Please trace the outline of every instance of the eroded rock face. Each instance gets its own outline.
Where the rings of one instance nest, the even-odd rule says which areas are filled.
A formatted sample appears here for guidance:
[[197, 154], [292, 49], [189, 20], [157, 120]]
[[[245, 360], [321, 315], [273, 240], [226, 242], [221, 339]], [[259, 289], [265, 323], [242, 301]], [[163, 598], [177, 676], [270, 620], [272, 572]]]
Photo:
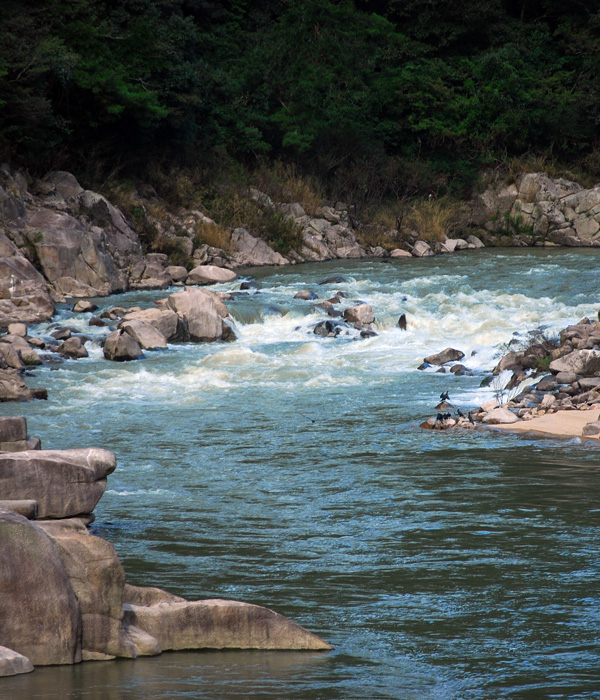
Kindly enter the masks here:
[[42, 529], [16, 513], [0, 511], [0, 537], [2, 560], [0, 571], [0, 638], [5, 645], [30, 659], [34, 665], [71, 664], [81, 661], [81, 635], [79, 603], [57, 548], [48, 536]]
[[127, 290], [127, 280], [125, 274], [117, 268], [113, 259], [106, 249], [106, 242], [100, 230], [88, 229], [77, 219], [63, 212], [42, 208], [29, 214], [29, 228], [21, 233], [24, 237], [35, 249], [45, 277], [63, 294], [71, 296], [102, 296]]
[[233, 231], [231, 238], [231, 244], [235, 251], [231, 255], [231, 259], [234, 264], [241, 267], [246, 266], [279, 265], [289, 265], [291, 262], [275, 251], [264, 241], [253, 236], [245, 229], [238, 228]]
[[67, 518], [92, 512], [106, 488], [106, 478], [116, 468], [116, 460], [111, 452], [98, 448], [88, 448], [69, 450], [38, 450], [9, 453], [5, 452], [0, 454], [0, 499], [32, 499], [38, 502], [39, 518]]
[[135, 647], [122, 626], [122, 598], [125, 581], [125, 573], [112, 544], [98, 537], [91, 535], [81, 521], [77, 519], [54, 521], [43, 521], [38, 524], [53, 541], [57, 547], [62, 561], [78, 601], [81, 616], [82, 636], [81, 644], [83, 660], [94, 658], [94, 654], [132, 658], [137, 655]]
[[520, 230], [528, 230], [529, 241], [538, 240], [565, 246], [600, 246], [600, 186], [586, 189], [577, 183], [560, 178], [554, 179], [543, 172], [523, 174], [516, 183], [509, 186], [492, 186], [472, 201], [472, 222], [496, 233], [506, 232], [511, 235]]

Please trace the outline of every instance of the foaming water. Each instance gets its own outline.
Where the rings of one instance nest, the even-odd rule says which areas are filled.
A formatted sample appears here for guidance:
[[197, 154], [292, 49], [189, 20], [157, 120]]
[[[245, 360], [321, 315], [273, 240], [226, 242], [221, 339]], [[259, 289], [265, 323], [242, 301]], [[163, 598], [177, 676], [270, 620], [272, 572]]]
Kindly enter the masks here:
[[[224, 652], [162, 654], [160, 658], [37, 670], [29, 676], [0, 681], [0, 691], [12, 698], [304, 698], [308, 699], [361, 698], [484, 700], [491, 698], [598, 698], [600, 599], [597, 586], [600, 497], [598, 450], [580, 443], [484, 432], [443, 434], [418, 430], [416, 425], [432, 413], [442, 391], [448, 390], [454, 405], [469, 409], [493, 395], [494, 389], [479, 386], [511, 340], [542, 326], [551, 334], [585, 316], [596, 317], [599, 306], [596, 251], [509, 250], [468, 253], [425, 260], [344, 262], [253, 270], [261, 290], [227, 301], [239, 339], [232, 344], [175, 345], [133, 363], [106, 363], [97, 341], [108, 329], [89, 329], [90, 358], [36, 370], [30, 384], [49, 387], [49, 401], [5, 406], [5, 415], [27, 414], [30, 434], [41, 436], [45, 447], [105, 446], [117, 453], [118, 466], [96, 511], [94, 530], [114, 543], [132, 584], [159, 586], [190, 599], [225, 596], [272, 607], [322, 636], [336, 647], [331, 654]], [[363, 338], [353, 329], [339, 338], [318, 338], [312, 329], [328, 316], [315, 303], [344, 291], [343, 308], [361, 300], [374, 306], [376, 337]], [[474, 377], [416, 370], [425, 356], [450, 346], [462, 350]], [[145, 292], [96, 301], [102, 306], [150, 306], [165, 293]], [[86, 330], [90, 314], [72, 315], [66, 307], [60, 310], [60, 323]], [[306, 287], [320, 295], [314, 303], [292, 298]], [[343, 275], [346, 281], [319, 286], [324, 276]], [[396, 327], [401, 312], [409, 319], [407, 332]], [[239, 281], [215, 288], [235, 293]]]

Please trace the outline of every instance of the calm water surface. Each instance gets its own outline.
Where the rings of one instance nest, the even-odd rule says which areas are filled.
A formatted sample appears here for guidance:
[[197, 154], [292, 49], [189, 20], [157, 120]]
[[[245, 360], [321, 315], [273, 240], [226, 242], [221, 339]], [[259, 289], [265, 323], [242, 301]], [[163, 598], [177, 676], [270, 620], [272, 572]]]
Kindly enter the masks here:
[[[49, 387], [49, 401], [3, 406], [4, 415], [27, 415], [30, 434], [41, 436], [46, 449], [98, 445], [115, 451], [119, 464], [98, 507], [93, 531], [114, 543], [132, 584], [162, 587], [187, 598], [225, 597], [264, 605], [290, 617], [334, 645], [333, 653], [211, 652], [166, 653], [156, 658], [38, 669], [31, 675], [0, 681], [0, 698], [82, 698], [116, 700], [167, 698], [366, 698], [474, 700], [495, 699], [600, 698], [600, 450], [583, 443], [494, 433], [434, 434], [414, 427], [434, 411], [440, 393], [447, 389], [454, 404], [468, 410], [495, 393], [479, 384], [509, 341], [543, 325], [549, 334], [600, 309], [599, 252], [527, 250], [463, 253], [429, 260], [342, 262], [254, 271], [261, 291], [228, 302], [240, 340], [232, 344], [174, 346], [132, 364], [107, 363], [92, 342], [90, 359], [39, 369], [29, 384]], [[375, 307], [377, 338], [317, 338], [311, 328], [325, 316], [292, 296], [307, 286], [326, 299], [339, 289]], [[464, 351], [473, 377], [417, 371], [423, 357], [451, 345]], [[165, 293], [154, 292], [102, 299], [102, 307], [138, 304], [148, 307]], [[88, 314], [74, 316], [64, 307], [60, 320], [87, 330]], [[320, 286], [316, 283], [331, 274], [345, 275], [345, 282]], [[405, 334], [395, 327], [399, 313], [407, 313], [409, 328]], [[219, 289], [238, 290], [239, 281]]]

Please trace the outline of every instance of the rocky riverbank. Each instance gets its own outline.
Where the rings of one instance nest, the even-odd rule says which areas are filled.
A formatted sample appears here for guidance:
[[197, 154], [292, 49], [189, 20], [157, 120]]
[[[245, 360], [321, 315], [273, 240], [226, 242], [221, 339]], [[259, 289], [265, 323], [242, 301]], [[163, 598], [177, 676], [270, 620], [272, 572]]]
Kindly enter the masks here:
[[27, 435], [26, 418], [0, 418], [0, 586], [0, 677], [29, 672], [36, 666], [156, 655], [162, 651], [180, 649], [294, 649], [329, 650], [330, 645], [289, 620], [266, 608], [242, 602], [216, 599], [189, 601], [161, 590], [130, 585], [112, 544], [90, 533], [88, 526], [94, 519], [93, 510], [106, 489], [107, 478], [116, 468], [115, 456], [105, 449], [42, 450], [40, 441]]
[[[0, 401], [45, 398], [44, 388], [30, 389], [23, 380], [36, 364], [59, 357], [80, 358], [87, 355], [85, 334], [57, 327], [45, 338], [28, 336], [27, 326], [52, 319], [56, 303], [84, 297], [96, 297], [136, 289], [194, 288], [234, 279], [247, 266], [299, 264], [306, 261], [374, 257], [399, 259], [457, 252], [492, 245], [596, 246], [600, 240], [600, 186], [588, 190], [573, 182], [549, 178], [544, 172], [522, 175], [515, 184], [495, 184], [474, 197], [463, 226], [464, 237], [433, 241], [420, 240], [413, 231], [387, 231], [387, 239], [400, 242], [397, 248], [361, 245], [350, 210], [345, 203], [324, 202], [315, 216], [308, 216], [300, 203], [278, 203], [258, 190], [249, 190], [247, 196], [262, 207], [286, 218], [301, 232], [301, 244], [283, 256], [243, 227], [230, 232], [227, 250], [202, 243], [197, 231], [219, 226], [200, 210], [169, 210], [150, 188], [139, 187], [130, 203], [132, 211], [143, 211], [146, 221], [168, 246], [182, 253], [185, 264], [172, 265], [167, 254], [144, 252], [139, 231], [131, 215], [98, 193], [83, 188], [72, 174], [56, 170], [40, 180], [33, 180], [25, 174], [0, 165], [0, 330]], [[142, 357], [145, 350], [162, 349], [170, 342], [233, 340], [236, 335], [222, 297], [201, 289], [191, 293], [172, 294], [154, 310], [115, 310], [103, 318], [90, 317], [89, 325], [109, 327], [102, 341], [107, 359], [122, 360]], [[325, 299], [311, 291], [316, 306], [335, 319], [353, 312], [336, 308], [343, 296], [342, 290]], [[319, 335], [337, 335], [345, 329], [349, 319], [323, 321], [315, 331]], [[350, 325], [366, 336], [374, 332], [369, 320], [351, 318]], [[83, 301], [73, 307], [76, 312], [90, 311]]]
[[[539, 333], [533, 335], [532, 340], [522, 348], [509, 351], [494, 368], [492, 378], [509, 371], [512, 375], [495, 390], [496, 397], [473, 409], [457, 409], [447, 400], [437, 405], [438, 414], [422, 423], [423, 429], [448, 430], [456, 427], [472, 429], [480, 425], [525, 432], [531, 431], [556, 436], [600, 440], [600, 322], [586, 317], [561, 331], [557, 338], [548, 338]], [[433, 363], [450, 370], [457, 366], [457, 357], [447, 354], [441, 357], [445, 362]]]

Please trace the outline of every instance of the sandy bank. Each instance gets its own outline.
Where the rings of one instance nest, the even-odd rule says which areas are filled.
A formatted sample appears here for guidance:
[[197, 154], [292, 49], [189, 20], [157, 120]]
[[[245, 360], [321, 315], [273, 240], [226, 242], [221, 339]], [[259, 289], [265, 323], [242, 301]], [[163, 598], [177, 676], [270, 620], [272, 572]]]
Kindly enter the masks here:
[[570, 438], [575, 437], [600, 443], [600, 434], [593, 436], [582, 436], [582, 432], [585, 425], [600, 419], [600, 411], [597, 407], [584, 410], [564, 410], [553, 413], [535, 417], [530, 420], [506, 425], [496, 425], [490, 426], [496, 429], [510, 432], [543, 434], [548, 436]]

